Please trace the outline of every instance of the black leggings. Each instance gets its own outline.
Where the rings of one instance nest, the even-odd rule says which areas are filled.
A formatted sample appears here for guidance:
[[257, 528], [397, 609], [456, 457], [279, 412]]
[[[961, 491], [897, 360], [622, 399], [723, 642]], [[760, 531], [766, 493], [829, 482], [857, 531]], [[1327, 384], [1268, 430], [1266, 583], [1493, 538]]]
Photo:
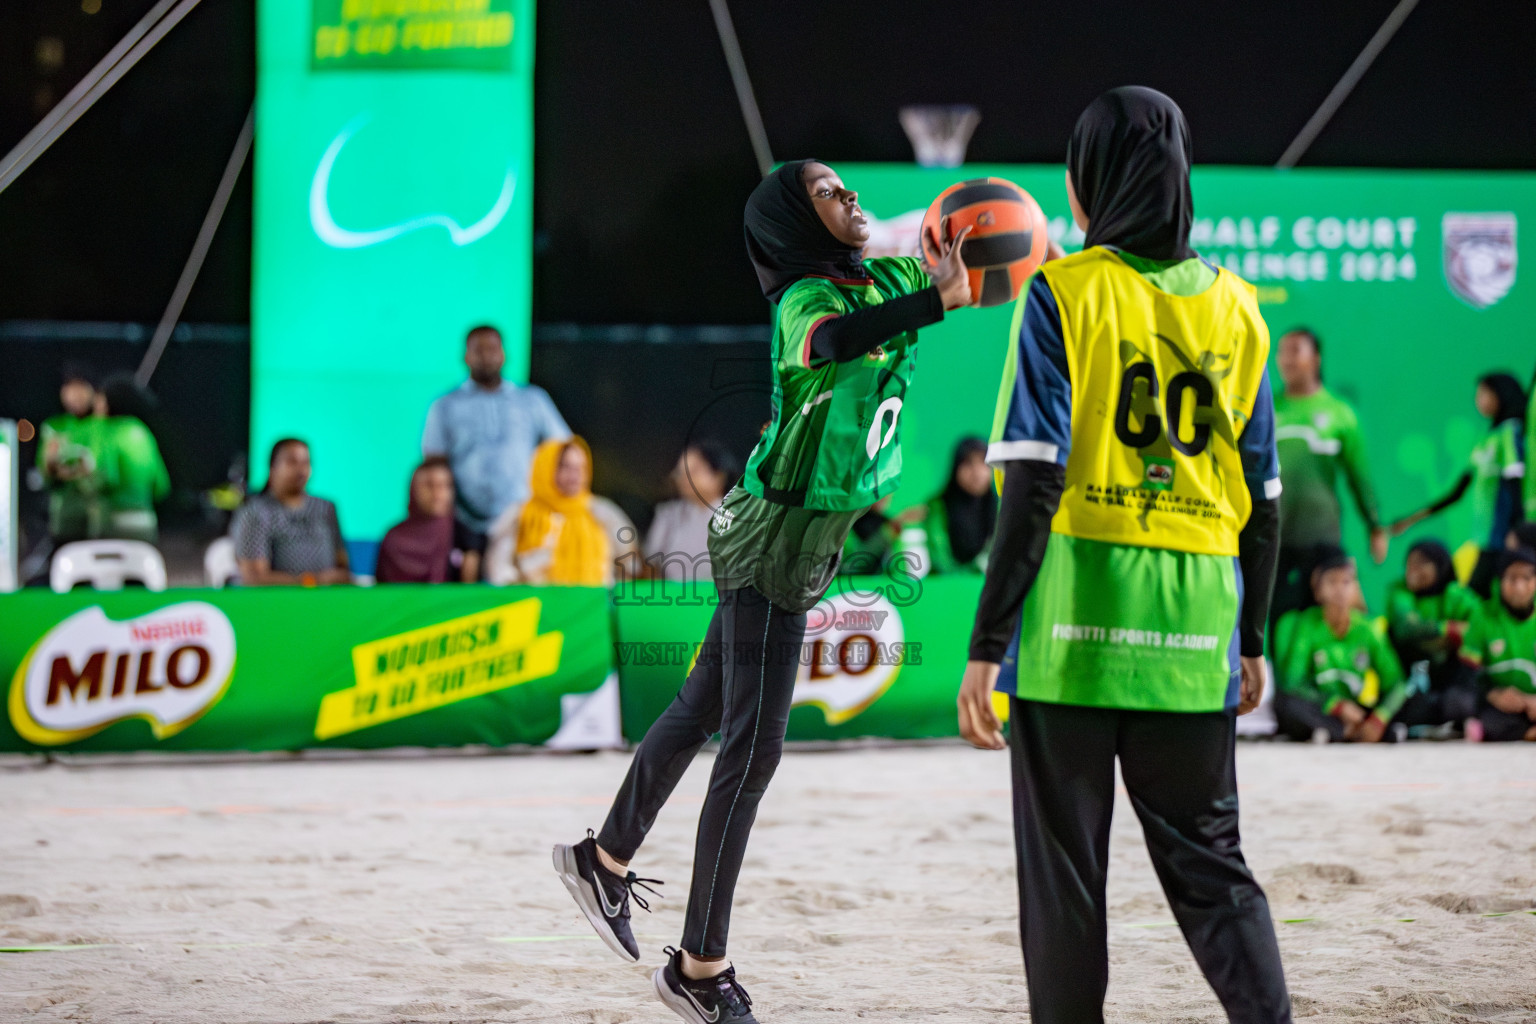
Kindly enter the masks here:
[[1317, 556], [1314, 547], [1291, 547], [1281, 546], [1278, 552], [1276, 581], [1269, 610], [1268, 628], [1268, 642], [1273, 657], [1275, 628], [1280, 618], [1290, 611], [1305, 609], [1315, 603], [1311, 587], [1310, 575]]
[[1345, 729], [1342, 719], [1324, 712], [1319, 705], [1305, 698], [1277, 690], [1273, 699], [1273, 709], [1276, 717], [1278, 733], [1294, 740], [1304, 742], [1309, 740], [1316, 729], [1326, 730], [1331, 742], [1343, 742]]
[[805, 613], [787, 613], [752, 587], [722, 592], [698, 659], [673, 702], [646, 732], [597, 840], [612, 857], [632, 860], [662, 807], [700, 749], [717, 730], [721, 739], [700, 817], [682, 949], [699, 957], [725, 956], [733, 893], [758, 805], [774, 773], [782, 752], [806, 625]]
[[1536, 726], [1526, 715], [1505, 712], [1485, 704], [1478, 716], [1483, 727], [1485, 742], [1506, 742], [1523, 740], [1530, 729]]
[[1235, 716], [1231, 713], [1162, 713], [1057, 705], [1012, 699], [1009, 725], [1023, 953], [1032, 1024], [1100, 1024], [1108, 974], [1106, 884], [1116, 759], [1159, 880], [1196, 961], [1233, 1022], [1248, 1024], [1288, 1024], [1292, 1011], [1266, 897], [1246, 865], [1240, 846], [1235, 765]]

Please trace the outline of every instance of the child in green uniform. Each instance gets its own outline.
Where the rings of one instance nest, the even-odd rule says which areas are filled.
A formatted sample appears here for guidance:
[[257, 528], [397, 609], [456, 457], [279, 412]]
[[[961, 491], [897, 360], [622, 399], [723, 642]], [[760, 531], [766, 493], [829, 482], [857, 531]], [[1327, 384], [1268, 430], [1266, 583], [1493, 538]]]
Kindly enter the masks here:
[[1474, 714], [1480, 699], [1475, 674], [1456, 655], [1467, 628], [1480, 603], [1472, 592], [1456, 581], [1451, 554], [1442, 542], [1422, 539], [1408, 550], [1404, 579], [1392, 585], [1388, 599], [1389, 636], [1404, 671], [1412, 673], [1415, 665], [1423, 665], [1424, 676], [1414, 675], [1428, 686], [1409, 697], [1396, 719], [1410, 726], [1433, 726], [1445, 723], [1462, 723]]
[[1483, 606], [1474, 618], [1463, 642], [1462, 657], [1481, 669], [1488, 704], [1478, 717], [1482, 739], [1492, 741], [1524, 740], [1536, 742], [1536, 551], [1523, 547], [1502, 555], [1498, 594]]
[[972, 300], [959, 235], [933, 268], [910, 258], [861, 258], [869, 227], [853, 193], [825, 163], [798, 160], [781, 166], [755, 188], [746, 209], [746, 245], [766, 298], [774, 305], [772, 418], [754, 450], [742, 482], [727, 494], [711, 520], [708, 545], [720, 601], [696, 660], [676, 698], [643, 739], [599, 836], [554, 848], [555, 869], [608, 947], [630, 961], [640, 957], [629, 923], [631, 889], [644, 881], [627, 869], [661, 808], [701, 747], [718, 731], [721, 739], [699, 821], [692, 880], [681, 946], [652, 977], [657, 994], [670, 1009], [694, 1024], [752, 1023], [751, 1002], [725, 958], [732, 898], [757, 806], [779, 762], [800, 661], [807, 613], [832, 583], [851, 524], [898, 485], [901, 463], [898, 424], [915, 363], [917, 330]]
[[1490, 373], [1480, 378], [1475, 395], [1477, 410], [1491, 422], [1488, 434], [1472, 449], [1469, 465], [1448, 494], [1428, 506], [1396, 521], [1390, 531], [1395, 535], [1454, 504], [1470, 493], [1472, 498], [1472, 526], [1468, 542], [1479, 547], [1478, 561], [1467, 585], [1482, 599], [1490, 598], [1499, 556], [1511, 528], [1524, 518], [1521, 494], [1525, 469], [1524, 413], [1526, 397], [1516, 378], [1506, 373]]
[[[1389, 643], [1356, 608], [1359, 587], [1355, 564], [1340, 548], [1319, 557], [1312, 578], [1316, 606], [1287, 614], [1276, 627], [1276, 669], [1279, 685], [1274, 701], [1279, 732], [1296, 740], [1378, 742], [1388, 735], [1387, 726], [1407, 698], [1403, 671]], [[1373, 696], [1367, 680], [1373, 672], [1377, 680]]]

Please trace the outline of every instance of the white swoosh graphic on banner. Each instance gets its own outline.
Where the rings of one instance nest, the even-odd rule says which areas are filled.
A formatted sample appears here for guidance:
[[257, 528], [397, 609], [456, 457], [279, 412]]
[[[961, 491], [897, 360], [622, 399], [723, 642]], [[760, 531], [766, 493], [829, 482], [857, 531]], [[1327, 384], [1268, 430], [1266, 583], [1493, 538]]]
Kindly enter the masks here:
[[516, 180], [513, 168], [508, 167], [496, 202], [487, 214], [466, 228], [445, 214], [428, 214], [378, 229], [359, 231], [341, 227], [332, 217], [328, 204], [328, 186], [333, 167], [343, 146], [365, 124], [366, 118], [359, 118], [347, 126], [327, 147], [312, 180], [309, 196], [309, 211], [312, 227], [319, 238], [332, 247], [346, 249], [362, 248], [380, 244], [414, 231], [436, 226], [446, 230], [453, 244], [461, 248], [483, 238], [499, 225], [511, 208]]

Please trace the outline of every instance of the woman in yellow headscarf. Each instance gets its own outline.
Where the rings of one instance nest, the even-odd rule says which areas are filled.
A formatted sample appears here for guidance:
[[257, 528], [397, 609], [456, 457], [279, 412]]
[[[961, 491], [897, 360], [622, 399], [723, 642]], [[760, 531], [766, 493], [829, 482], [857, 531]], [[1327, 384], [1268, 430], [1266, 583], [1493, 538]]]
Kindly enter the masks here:
[[487, 578], [494, 583], [515, 583], [605, 586], [613, 583], [615, 558], [623, 554], [614, 537], [627, 525], [632, 538], [635, 530], [614, 504], [592, 494], [590, 449], [581, 437], [544, 442], [536, 450], [532, 462], [529, 501], [508, 509], [493, 526]]

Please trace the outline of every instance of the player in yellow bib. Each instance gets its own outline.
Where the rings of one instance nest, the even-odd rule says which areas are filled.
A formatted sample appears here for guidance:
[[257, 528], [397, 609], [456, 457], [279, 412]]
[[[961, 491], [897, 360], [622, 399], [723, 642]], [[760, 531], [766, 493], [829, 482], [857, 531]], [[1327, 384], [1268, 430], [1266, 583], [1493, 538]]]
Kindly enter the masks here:
[[984, 749], [1006, 745], [991, 700], [994, 688], [1008, 694], [1022, 939], [1033, 1023], [1088, 1024], [1101, 1020], [1107, 978], [1106, 875], [1116, 759], [1161, 882], [1196, 960], [1234, 1022], [1289, 1022], [1290, 1005], [1267, 902], [1240, 851], [1234, 757], [1236, 715], [1258, 704], [1263, 678], [1263, 633], [1277, 555], [1279, 486], [1272, 399], [1266, 371], [1270, 340], [1251, 285], [1199, 258], [1187, 245], [1192, 214], [1188, 129], [1176, 104], [1155, 90], [1130, 86], [1101, 95], [1078, 120], [1068, 151], [1068, 196], [1086, 238], [1083, 252], [1045, 264], [1020, 302], [987, 460], [1004, 473], [999, 520], [959, 700], [961, 735]]

